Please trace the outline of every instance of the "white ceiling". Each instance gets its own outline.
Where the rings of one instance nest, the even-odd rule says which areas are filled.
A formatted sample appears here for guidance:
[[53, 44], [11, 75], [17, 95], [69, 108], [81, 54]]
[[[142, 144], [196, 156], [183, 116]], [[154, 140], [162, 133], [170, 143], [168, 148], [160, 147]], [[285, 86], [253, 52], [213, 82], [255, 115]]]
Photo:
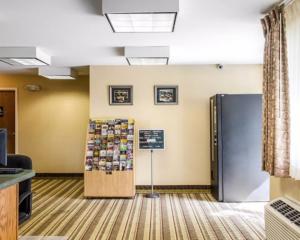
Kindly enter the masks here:
[[[101, 0], [0, 0], [0, 46], [37, 46], [52, 56], [52, 62], [54, 66], [117, 65], [127, 65], [122, 46], [157, 46], [170, 45], [170, 59], [169, 64], [213, 64], [217, 63], [230, 64], [249, 64], [262, 63], [263, 47], [263, 36], [260, 23], [261, 13], [276, 2], [275, 0], [180, 0], [180, 9], [174, 33], [133, 34], [113, 33], [105, 17], [101, 16]], [[7, 70], [12, 68], [4, 64], [0, 64], [0, 70]]]

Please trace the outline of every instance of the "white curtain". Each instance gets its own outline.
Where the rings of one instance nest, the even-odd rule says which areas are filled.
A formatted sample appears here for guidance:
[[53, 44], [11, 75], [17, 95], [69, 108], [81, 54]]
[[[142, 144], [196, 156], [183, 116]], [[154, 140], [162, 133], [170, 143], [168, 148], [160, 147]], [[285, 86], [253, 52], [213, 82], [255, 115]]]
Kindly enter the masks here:
[[287, 43], [288, 55], [289, 83], [290, 103], [290, 141], [290, 176], [296, 180], [300, 180], [300, 0], [294, 0], [290, 5], [285, 8], [286, 24]]

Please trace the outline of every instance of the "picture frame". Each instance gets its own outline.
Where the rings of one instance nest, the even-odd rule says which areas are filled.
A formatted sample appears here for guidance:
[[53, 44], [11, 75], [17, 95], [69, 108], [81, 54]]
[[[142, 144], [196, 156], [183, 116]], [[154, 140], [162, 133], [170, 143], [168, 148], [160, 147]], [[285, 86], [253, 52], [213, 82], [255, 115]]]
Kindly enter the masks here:
[[178, 86], [176, 85], [155, 85], [154, 88], [154, 101], [155, 105], [178, 105]]
[[133, 105], [133, 86], [129, 85], [110, 85], [109, 88], [109, 105]]

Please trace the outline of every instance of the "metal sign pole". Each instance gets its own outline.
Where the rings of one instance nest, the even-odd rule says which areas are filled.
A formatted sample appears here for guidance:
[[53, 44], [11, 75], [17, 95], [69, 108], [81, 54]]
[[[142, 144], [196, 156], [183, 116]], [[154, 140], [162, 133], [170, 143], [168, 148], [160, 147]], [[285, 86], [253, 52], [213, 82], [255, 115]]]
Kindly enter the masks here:
[[159, 198], [159, 193], [154, 193], [153, 177], [153, 149], [151, 149], [150, 153], [151, 151], [151, 192], [150, 194], [146, 194], [146, 197], [149, 198]]

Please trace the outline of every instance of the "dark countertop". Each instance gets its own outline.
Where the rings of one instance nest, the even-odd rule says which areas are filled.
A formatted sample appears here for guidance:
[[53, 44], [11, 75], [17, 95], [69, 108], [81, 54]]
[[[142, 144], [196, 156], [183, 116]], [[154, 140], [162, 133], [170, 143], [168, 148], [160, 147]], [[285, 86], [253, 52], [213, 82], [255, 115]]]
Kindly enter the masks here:
[[23, 172], [16, 174], [0, 174], [0, 189], [3, 189], [16, 184], [17, 183], [18, 183], [33, 177], [35, 176], [35, 172], [32, 170], [24, 170]]

